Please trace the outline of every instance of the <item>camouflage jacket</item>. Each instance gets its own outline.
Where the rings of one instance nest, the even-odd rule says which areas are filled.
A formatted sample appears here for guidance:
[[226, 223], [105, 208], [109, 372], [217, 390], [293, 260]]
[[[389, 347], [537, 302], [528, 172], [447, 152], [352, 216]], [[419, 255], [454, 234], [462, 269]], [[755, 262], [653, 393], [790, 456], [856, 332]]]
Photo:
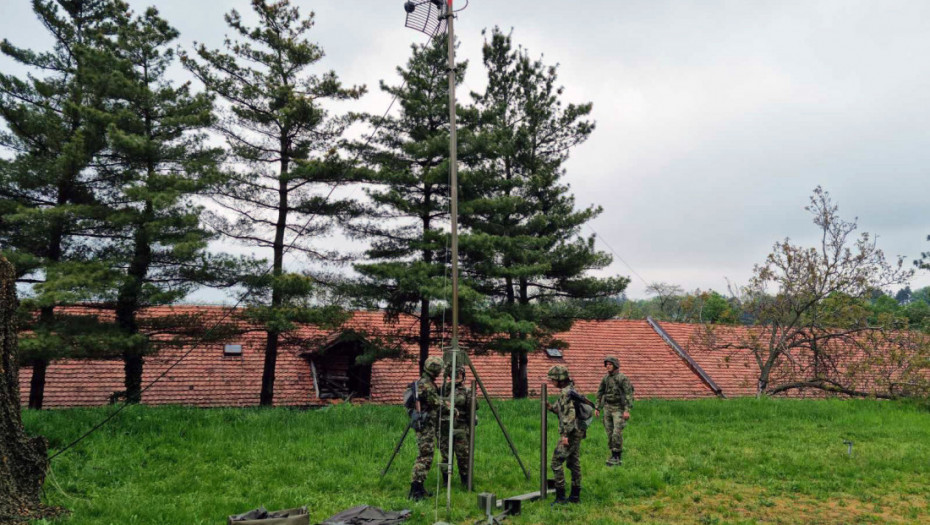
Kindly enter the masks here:
[[442, 402], [440, 395], [439, 390], [431, 377], [424, 373], [417, 382], [418, 396], [420, 403], [420, 411], [429, 415], [430, 419], [437, 417], [438, 413], [438, 409]]
[[[471, 393], [471, 389], [466, 387], [462, 384], [457, 384], [455, 390], [454, 407], [456, 411], [454, 418], [455, 427], [460, 428], [468, 428], [469, 424], [468, 418], [469, 412], [469, 404]], [[452, 384], [446, 383], [442, 390], [442, 398], [443, 406], [448, 406], [449, 392]], [[443, 423], [448, 421], [448, 411], [445, 408], [441, 411]]]
[[631, 409], [633, 405], [634, 391], [633, 386], [629, 379], [619, 371], [613, 374], [607, 374], [602, 380], [597, 392], [597, 408], [602, 409], [605, 405], [618, 406], [625, 411]]
[[561, 437], [567, 437], [578, 430], [576, 423], [577, 419], [577, 414], [574, 401], [570, 397], [573, 387], [570, 385], [562, 389], [559, 396], [556, 401], [551, 407], [553, 412], [558, 416], [559, 426], [559, 433]]

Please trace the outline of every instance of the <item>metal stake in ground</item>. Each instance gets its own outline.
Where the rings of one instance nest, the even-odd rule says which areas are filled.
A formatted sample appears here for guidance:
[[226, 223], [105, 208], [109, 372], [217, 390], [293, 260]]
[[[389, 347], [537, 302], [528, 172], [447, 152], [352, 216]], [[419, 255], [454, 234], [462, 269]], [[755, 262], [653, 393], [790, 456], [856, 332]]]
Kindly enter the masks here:
[[447, 515], [451, 513], [451, 491], [453, 467], [454, 441], [455, 403], [457, 372], [456, 364], [458, 351], [455, 336], [453, 336], [453, 349], [451, 359], [451, 379], [449, 387], [449, 412], [448, 449], [447, 464], [443, 467], [447, 469], [446, 483], [447, 495]]
[[547, 392], [547, 386], [544, 382], [540, 388], [540, 468], [540, 498], [546, 500], [548, 486], [547, 481], [547, 417], [548, 413], [547, 406], [548, 401]]
[[469, 492], [473, 491], [473, 475], [474, 465], [475, 443], [476, 406], [477, 400], [476, 381], [472, 380], [469, 401], [469, 452], [468, 461], [467, 484], [467, 489]]

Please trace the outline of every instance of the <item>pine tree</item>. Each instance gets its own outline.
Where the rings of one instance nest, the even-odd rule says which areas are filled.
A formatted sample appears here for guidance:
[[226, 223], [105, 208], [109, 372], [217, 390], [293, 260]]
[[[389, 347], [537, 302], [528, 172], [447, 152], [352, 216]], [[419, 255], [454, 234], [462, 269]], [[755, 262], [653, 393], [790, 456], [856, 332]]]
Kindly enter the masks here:
[[170, 331], [189, 323], [185, 316], [140, 319], [139, 313], [144, 307], [172, 304], [183, 298], [197, 285], [224, 284], [235, 269], [228, 259], [206, 254], [207, 243], [213, 236], [199, 223], [203, 207], [196, 205], [196, 197], [222, 182], [216, 167], [221, 149], [205, 147], [206, 130], [214, 123], [212, 101], [205, 93], [192, 94], [189, 84], [173, 85], [165, 76], [175, 57], [173, 47], [179, 33], [160, 17], [156, 9], [151, 8], [120, 28], [118, 35], [118, 54], [121, 60], [119, 79], [112, 88], [116, 102], [113, 121], [107, 129], [107, 148], [100, 168], [114, 184], [99, 200], [107, 206], [106, 224], [112, 233], [103, 255], [110, 266], [110, 293], [115, 303], [116, 328], [121, 335], [121, 352], [125, 369], [126, 400], [140, 402], [144, 355], [153, 349], [148, 336], [156, 324], [159, 331]]
[[226, 136], [229, 152], [237, 164], [231, 171], [231, 181], [216, 191], [216, 202], [227, 212], [225, 217], [216, 216], [212, 226], [229, 239], [272, 251], [271, 273], [256, 272], [245, 283], [250, 289], [249, 318], [261, 324], [267, 335], [260, 404], [271, 406], [278, 348], [281, 335], [293, 330], [298, 322], [338, 322], [341, 317], [333, 308], [310, 309], [315, 280], [310, 275], [285, 271], [285, 252], [292, 251], [306, 261], [339, 259], [338, 253], [322, 250], [308, 241], [321, 237], [333, 228], [333, 218], [350, 215], [356, 208], [347, 200], [329, 199], [329, 189], [343, 180], [346, 167], [337, 154], [338, 141], [350, 118], [330, 115], [323, 106], [327, 102], [360, 98], [365, 88], [344, 88], [333, 71], [317, 74], [306, 72], [324, 56], [321, 48], [304, 37], [315, 21], [312, 12], [306, 19], [286, 0], [271, 3], [261, 0], [252, 0], [252, 7], [258, 17], [257, 27], [246, 27], [237, 11], [231, 11], [224, 19], [241, 40], [227, 42], [227, 52], [198, 46], [195, 57], [181, 57], [190, 71], [229, 105], [229, 112], [217, 127]]
[[469, 315], [471, 329], [491, 348], [510, 354], [513, 395], [517, 398], [528, 396], [527, 355], [545, 345], [561, 345], [552, 334], [569, 329], [574, 319], [611, 317], [619, 311], [618, 303], [609, 299], [623, 292], [629, 280], [621, 277], [594, 278], [588, 272], [609, 266], [612, 258], [594, 248], [594, 237], [581, 238], [580, 227], [600, 213], [598, 206], [577, 210], [568, 186], [562, 182], [565, 162], [572, 148], [586, 140], [595, 127], [589, 119], [592, 104], [562, 104], [562, 88], [557, 85], [557, 68], [529, 58], [525, 49], [515, 49], [510, 36], [495, 28], [482, 50], [489, 81], [485, 93], [474, 96], [482, 118], [478, 132], [483, 138], [485, 158], [470, 170], [463, 184], [462, 223], [470, 232], [462, 239], [464, 272], [477, 291], [487, 298], [481, 309]]
[[[99, 188], [106, 185], [93, 166], [94, 158], [105, 147], [104, 130], [109, 120], [108, 97], [114, 67], [112, 47], [116, 29], [126, 21], [128, 6], [117, 0], [33, 0], [33, 10], [54, 40], [52, 50], [41, 52], [20, 48], [4, 39], [0, 50], [13, 60], [39, 73], [26, 78], [0, 73], [0, 113], [9, 132], [0, 134], [0, 145], [15, 157], [3, 165], [0, 174], [0, 206], [3, 212], [0, 235], [3, 254], [15, 265], [18, 282], [33, 285], [32, 295], [23, 301], [23, 309], [39, 309], [38, 319], [23, 327], [29, 330], [21, 345], [21, 359], [33, 369], [28, 406], [42, 408], [46, 368], [51, 358], [63, 356], [98, 355], [108, 352], [105, 346], [64, 344], [61, 334], [98, 327], [86, 318], [73, 318], [56, 312], [55, 307], [92, 296], [103, 267], [96, 259], [95, 247], [106, 235], [101, 229], [96, 198]], [[64, 294], [62, 285], [71, 291]]]
[[[366, 120], [378, 130], [369, 142], [355, 145], [362, 161], [372, 169], [366, 182], [373, 185], [368, 194], [374, 205], [363, 223], [355, 224], [354, 233], [373, 242], [365, 254], [369, 262], [354, 265], [361, 276], [356, 296], [385, 306], [389, 317], [407, 314], [415, 316], [419, 322], [417, 341], [420, 369], [428, 356], [433, 337], [432, 325], [437, 314], [431, 310], [431, 303], [446, 298], [449, 195], [449, 109], [446, 41], [438, 37], [426, 44], [413, 46], [406, 68], [397, 68], [405, 84], [391, 87], [382, 81], [381, 90], [397, 98], [400, 114], [386, 117], [367, 115]], [[464, 76], [464, 64], [457, 68], [458, 81]]]

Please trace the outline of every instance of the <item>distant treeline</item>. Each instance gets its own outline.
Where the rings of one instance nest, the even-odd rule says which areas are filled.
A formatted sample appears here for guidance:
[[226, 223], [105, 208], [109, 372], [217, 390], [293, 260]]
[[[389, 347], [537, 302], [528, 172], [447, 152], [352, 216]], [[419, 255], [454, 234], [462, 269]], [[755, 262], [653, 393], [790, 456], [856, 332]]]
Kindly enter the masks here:
[[[617, 300], [621, 305], [620, 317], [630, 319], [643, 319], [650, 317], [661, 321], [734, 325], [755, 325], [758, 320], [751, 310], [744, 309], [739, 298], [711, 290], [686, 292], [679, 286], [665, 283], [657, 283], [649, 287], [648, 292], [655, 295], [647, 299], [629, 299], [624, 294]], [[904, 326], [930, 333], [930, 286], [912, 291], [908, 285], [892, 295], [876, 289], [867, 297], [857, 299], [858, 303], [869, 312], [868, 319], [876, 325], [883, 316], [891, 316]]]

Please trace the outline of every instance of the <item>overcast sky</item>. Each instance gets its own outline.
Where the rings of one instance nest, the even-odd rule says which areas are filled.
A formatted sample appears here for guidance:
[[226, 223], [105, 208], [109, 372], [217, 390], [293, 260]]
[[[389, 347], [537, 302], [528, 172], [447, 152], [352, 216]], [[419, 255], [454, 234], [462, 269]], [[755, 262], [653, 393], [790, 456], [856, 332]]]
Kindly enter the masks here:
[[[472, 0], [456, 21], [461, 55], [471, 63], [460, 97], [485, 85], [480, 65], [481, 30], [496, 25], [513, 30], [514, 39], [547, 62], [561, 64], [560, 77], [568, 102], [593, 102], [597, 128], [591, 139], [573, 153], [566, 173], [579, 205], [600, 204], [605, 211], [591, 226], [625, 263], [617, 259], [610, 271], [632, 277], [629, 295], [643, 298], [646, 282], [663, 281], [693, 288], [726, 290], [726, 280], [745, 282], [754, 264], [763, 260], [774, 242], [786, 237], [803, 244], [815, 243], [816, 232], [804, 207], [813, 188], [819, 184], [831, 193], [844, 219], [858, 217], [861, 230], [876, 234], [887, 255], [913, 258], [930, 249], [930, 75], [930, 2], [882, 0], [721, 1], [601, 0]], [[311, 35], [328, 53], [321, 67], [335, 70], [347, 84], [367, 84], [370, 94], [345, 110], [383, 112], [390, 99], [376, 89], [381, 78], [397, 84], [394, 68], [407, 60], [410, 45], [427, 37], [404, 27], [403, 0], [294, 0], [303, 11], [316, 11], [317, 25]], [[129, 0], [137, 11], [154, 4], [181, 33], [180, 45], [188, 50], [194, 40], [218, 48], [227, 30], [221, 15], [234, 7], [245, 15], [250, 9], [248, 0]], [[25, 0], [2, 0], [0, 35], [18, 45], [42, 49], [50, 42]], [[930, 286], [930, 272], [923, 272], [911, 286]], [[16, 70], [9, 60], [0, 57], [0, 69]], [[190, 78], [178, 67], [176, 79]]]

